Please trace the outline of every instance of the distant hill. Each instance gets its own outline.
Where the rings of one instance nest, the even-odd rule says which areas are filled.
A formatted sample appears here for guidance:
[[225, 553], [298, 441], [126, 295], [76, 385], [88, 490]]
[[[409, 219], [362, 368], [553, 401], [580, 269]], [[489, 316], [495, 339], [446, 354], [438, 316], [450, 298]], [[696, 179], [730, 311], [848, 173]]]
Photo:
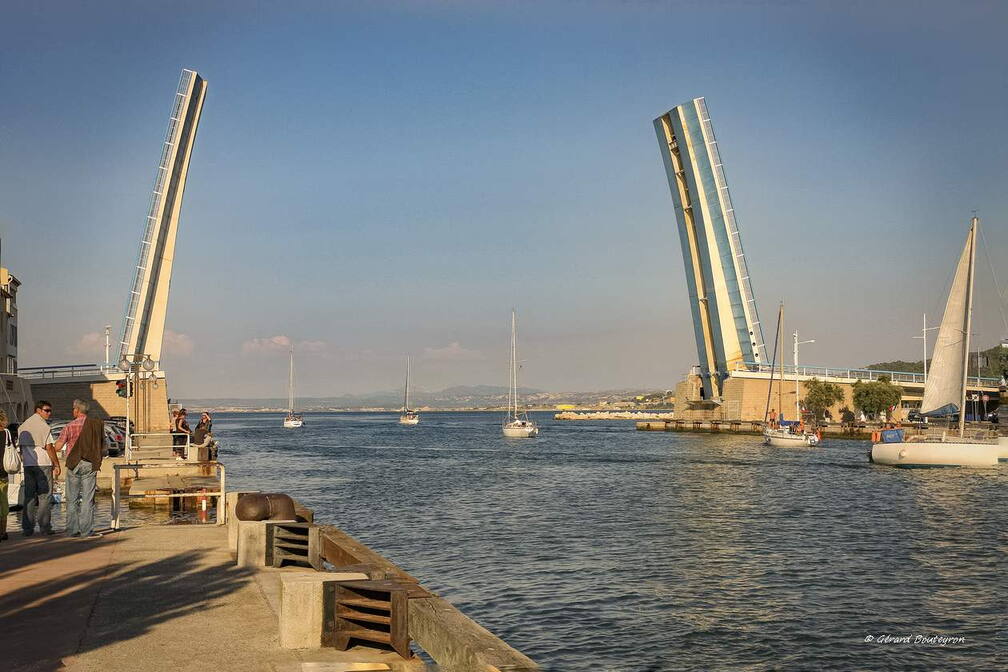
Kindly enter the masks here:
[[[487, 385], [454, 386], [438, 391], [411, 390], [411, 406], [418, 408], [443, 409], [462, 409], [501, 408], [507, 405], [508, 390], [507, 386]], [[655, 392], [652, 390], [626, 389], [596, 392], [548, 392], [533, 388], [518, 388], [522, 402], [534, 406], [551, 408], [558, 404], [569, 404], [587, 407], [606, 407], [612, 404], [622, 403]], [[325, 397], [297, 397], [297, 409], [307, 411], [371, 409], [400, 409], [402, 402], [402, 389], [397, 389], [357, 395], [344, 395]], [[176, 400], [193, 409], [210, 408], [244, 410], [272, 410], [286, 408], [286, 398], [186, 398]]]
[[[980, 351], [980, 377], [999, 378], [1008, 374], [1008, 348], [999, 345]], [[922, 373], [924, 369], [923, 360], [913, 361], [894, 360], [896, 361], [878, 363], [869, 365], [865, 368], [872, 370]], [[969, 358], [969, 370], [968, 375], [973, 376], [977, 375], [976, 363], [977, 359], [974, 351]], [[928, 365], [930, 371], [931, 361], [929, 358]]]

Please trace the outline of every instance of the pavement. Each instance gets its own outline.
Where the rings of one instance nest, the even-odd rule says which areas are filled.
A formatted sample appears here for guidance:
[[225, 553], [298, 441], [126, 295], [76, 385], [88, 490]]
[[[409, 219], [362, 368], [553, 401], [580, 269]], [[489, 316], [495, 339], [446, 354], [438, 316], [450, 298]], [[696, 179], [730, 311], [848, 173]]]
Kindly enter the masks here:
[[279, 649], [277, 615], [280, 570], [237, 568], [227, 547], [226, 528], [209, 525], [160, 525], [109, 532], [97, 539], [69, 538], [63, 535], [25, 537], [15, 528], [0, 545], [0, 666], [6, 672], [89, 671], [191, 671], [342, 672], [352, 670], [388, 670], [396, 672], [423, 670], [425, 665], [415, 659], [409, 663], [390, 652], [359, 646], [344, 652], [328, 649]]

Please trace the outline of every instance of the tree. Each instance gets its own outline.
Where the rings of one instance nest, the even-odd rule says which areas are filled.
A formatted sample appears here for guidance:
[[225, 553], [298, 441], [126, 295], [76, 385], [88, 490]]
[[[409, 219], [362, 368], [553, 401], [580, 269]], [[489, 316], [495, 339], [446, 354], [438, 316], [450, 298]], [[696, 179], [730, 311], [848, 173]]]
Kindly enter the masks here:
[[811, 413], [816, 422], [821, 421], [826, 410], [843, 400], [844, 396], [843, 391], [840, 386], [834, 383], [824, 382], [814, 377], [805, 383], [806, 394], [803, 402], [805, 406]]
[[891, 407], [895, 407], [900, 403], [903, 391], [900, 386], [892, 384], [886, 376], [880, 376], [877, 381], [864, 382], [860, 380], [856, 381], [853, 387], [853, 402], [856, 408], [868, 415], [877, 415], [886, 411]]

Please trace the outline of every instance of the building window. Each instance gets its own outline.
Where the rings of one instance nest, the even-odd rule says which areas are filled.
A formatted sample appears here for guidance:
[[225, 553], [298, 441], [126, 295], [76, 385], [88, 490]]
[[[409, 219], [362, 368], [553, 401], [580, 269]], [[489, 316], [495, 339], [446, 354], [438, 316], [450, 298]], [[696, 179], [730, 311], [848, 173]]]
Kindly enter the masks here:
[[17, 325], [10, 325], [10, 331], [9, 342], [12, 347], [17, 347]]
[[6, 363], [6, 373], [17, 374], [17, 363], [16, 358], [12, 356], [8, 356]]

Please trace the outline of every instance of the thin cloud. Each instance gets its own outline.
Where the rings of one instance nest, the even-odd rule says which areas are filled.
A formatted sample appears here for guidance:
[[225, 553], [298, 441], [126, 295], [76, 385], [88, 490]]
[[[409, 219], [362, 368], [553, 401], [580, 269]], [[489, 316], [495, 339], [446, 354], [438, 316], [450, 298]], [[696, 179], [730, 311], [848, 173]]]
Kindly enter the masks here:
[[424, 349], [423, 359], [429, 360], [450, 361], [469, 361], [482, 360], [483, 356], [481, 351], [464, 348], [458, 341], [450, 343], [447, 347], [435, 348], [428, 347]]
[[194, 345], [193, 339], [189, 335], [166, 329], [163, 338], [163, 350], [164, 354], [181, 356], [189, 356], [193, 353]]
[[295, 344], [295, 350], [303, 352], [314, 353], [322, 353], [326, 351], [329, 345], [324, 341], [302, 341]]
[[291, 341], [289, 337], [285, 335], [278, 335], [273, 337], [263, 338], [254, 338], [243, 342], [241, 349], [243, 355], [250, 355], [284, 351], [289, 350], [291, 345]]
[[[293, 341], [287, 335], [277, 335], [272, 337], [260, 338], [253, 338], [242, 343], [241, 350], [243, 355], [254, 355], [289, 351]], [[325, 353], [328, 348], [327, 342], [319, 340], [306, 340], [293, 343], [295, 351], [318, 354]]]
[[81, 336], [79, 340], [67, 348], [68, 354], [83, 355], [95, 355], [104, 352], [105, 342], [105, 338], [104, 333], [94, 332], [90, 332]]

